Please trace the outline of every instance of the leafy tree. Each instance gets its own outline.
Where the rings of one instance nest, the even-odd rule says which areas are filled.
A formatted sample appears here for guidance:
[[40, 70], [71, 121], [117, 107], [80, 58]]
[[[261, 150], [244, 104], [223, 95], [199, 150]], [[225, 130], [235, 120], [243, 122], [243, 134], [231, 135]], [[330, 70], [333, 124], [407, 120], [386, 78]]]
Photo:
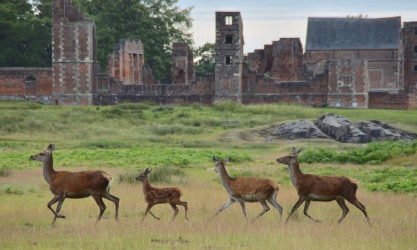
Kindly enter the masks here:
[[51, 67], [52, 54], [51, 45], [52, 41], [51, 36], [51, 18], [52, 14], [51, 3], [52, 0], [41, 0], [31, 1], [32, 5], [25, 0], [0, 0], [0, 67]]
[[197, 76], [203, 76], [209, 74], [214, 74], [215, 68], [215, 44], [209, 43], [207, 43], [202, 46], [194, 50], [195, 66], [196, 77]]
[[76, 4], [93, 19], [95, 20], [97, 33], [97, 50], [98, 60], [104, 70], [107, 64], [107, 56], [112, 53], [114, 44], [123, 38], [130, 39], [139, 39], [143, 42], [145, 57], [145, 63], [151, 66], [154, 76], [163, 83], [169, 83], [171, 78], [170, 72], [171, 62], [171, 48], [172, 42], [183, 42], [192, 43], [191, 34], [186, 32], [192, 26], [190, 15], [192, 7], [184, 9], [179, 8], [176, 4], [179, 0], [74, 0], [72, 4]]

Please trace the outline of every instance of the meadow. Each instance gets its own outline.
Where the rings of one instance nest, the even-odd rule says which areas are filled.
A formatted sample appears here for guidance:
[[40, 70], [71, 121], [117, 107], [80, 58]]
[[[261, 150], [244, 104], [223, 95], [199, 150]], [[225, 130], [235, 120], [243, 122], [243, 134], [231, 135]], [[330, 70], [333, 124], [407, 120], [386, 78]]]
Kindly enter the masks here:
[[[216, 249], [263, 249], [273, 247], [295, 249], [416, 249], [417, 217], [414, 209], [417, 205], [416, 152], [414, 142], [383, 142], [364, 145], [344, 144], [326, 140], [300, 140], [292, 141], [275, 138], [267, 141], [253, 132], [271, 124], [300, 119], [316, 119], [325, 113], [332, 112], [354, 121], [375, 119], [412, 132], [417, 132], [417, 111], [391, 110], [359, 110], [303, 107], [294, 105], [271, 105], [245, 106], [232, 103], [218, 104], [208, 107], [198, 105], [176, 106], [160, 106], [147, 103], [129, 104], [107, 107], [82, 107], [48, 106], [30, 102], [0, 102], [0, 215], [0, 249]], [[101, 222], [95, 223], [99, 210], [92, 198], [65, 201], [62, 212], [67, 218], [57, 220], [55, 225], [51, 226], [53, 215], [45, 205], [53, 198], [43, 177], [41, 163], [30, 161], [30, 156], [46, 149], [50, 142], [57, 146], [54, 155], [55, 169], [73, 171], [89, 169], [101, 169], [115, 177], [110, 192], [120, 198], [119, 222], [114, 220], [114, 204], [106, 200], [107, 209]], [[282, 224], [298, 197], [295, 188], [290, 184], [287, 167], [274, 162], [276, 158], [288, 154], [293, 146], [306, 150], [300, 156], [301, 168], [304, 173], [347, 175], [360, 180], [358, 198], [366, 207], [373, 226], [368, 225], [363, 214], [349, 203], [350, 212], [341, 224], [336, 224], [342, 212], [336, 203], [312, 202], [308, 213], [324, 222], [316, 223], [304, 216], [300, 207], [287, 225]], [[257, 220], [251, 220], [263, 209], [259, 203], [247, 203], [248, 220], [246, 221], [238, 204], [234, 204], [214, 218], [209, 220], [227, 200], [227, 195], [214, 169], [213, 154], [220, 158], [230, 157], [231, 161], [226, 168], [233, 177], [257, 176], [272, 179], [281, 186], [277, 199], [284, 209], [283, 219], [274, 208]], [[182, 206], [176, 219], [171, 222], [172, 210], [169, 205], [157, 205], [151, 210], [162, 219], [158, 222], [149, 215], [141, 222], [146, 205], [143, 198], [142, 185], [133, 178], [147, 167], [152, 168], [151, 184], [158, 187], [177, 186], [183, 190], [182, 200], [188, 201], [190, 221], [185, 220]], [[369, 159], [369, 154], [361, 156], [362, 149], [366, 152], [373, 152], [371, 160], [358, 162], [341, 160], [342, 156], [320, 163], [321, 155], [359, 154], [359, 159]], [[223, 121], [240, 121], [237, 127], [223, 127]]]

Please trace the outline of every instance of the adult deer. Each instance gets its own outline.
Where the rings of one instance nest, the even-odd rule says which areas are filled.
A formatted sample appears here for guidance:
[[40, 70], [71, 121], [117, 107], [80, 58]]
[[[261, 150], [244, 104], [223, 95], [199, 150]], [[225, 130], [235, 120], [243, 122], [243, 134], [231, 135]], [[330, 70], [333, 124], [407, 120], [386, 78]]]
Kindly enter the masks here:
[[217, 216], [221, 212], [235, 202], [239, 202], [246, 220], [247, 218], [245, 202], [260, 202], [264, 209], [258, 214], [256, 218], [261, 216], [270, 210], [269, 206], [267, 205], [267, 201], [279, 211], [281, 218], [283, 209], [276, 200], [276, 197], [279, 189], [279, 185], [268, 179], [252, 177], [246, 178], [231, 178], [225, 168], [226, 164], [229, 160], [229, 158], [224, 159], [223, 161], [219, 161], [214, 155], [213, 160], [215, 163], [215, 171], [219, 174], [221, 182], [229, 195], [229, 199], [218, 211], [213, 217]]
[[310, 174], [303, 174], [300, 170], [298, 156], [302, 149], [298, 150], [298, 152], [294, 146], [292, 153], [286, 156], [276, 159], [277, 162], [288, 165], [291, 181], [297, 190], [299, 198], [293, 207], [286, 221], [287, 222], [298, 207], [305, 201], [304, 213], [306, 216], [316, 222], [320, 222], [320, 221], [311, 217], [307, 212], [311, 201], [320, 201], [327, 202], [336, 200], [343, 212], [342, 216], [338, 221], [340, 224], [347, 214], [348, 214], [349, 210], [345, 203], [345, 199], [363, 212], [369, 224], [370, 222], [365, 206], [357, 199], [356, 194], [358, 186], [358, 181], [349, 177], [341, 176], [322, 176]]
[[[55, 171], [53, 167], [53, 152], [55, 149], [55, 144], [50, 144], [46, 151], [37, 154], [30, 157], [31, 160], [35, 160], [43, 163], [43, 175], [46, 181], [50, 185], [50, 190], [54, 196], [47, 206], [54, 213], [54, 218], [52, 224], [54, 224], [57, 218], [67, 218], [60, 213], [65, 198], [85, 198], [91, 196], [93, 197], [100, 209], [100, 212], [96, 222], [100, 220], [106, 208], [102, 198], [105, 198], [111, 201], [115, 204], [115, 217], [117, 221], [118, 219], [119, 198], [110, 194], [109, 191], [112, 178], [110, 175], [102, 171], [90, 170], [77, 172], [59, 171]], [[59, 202], [55, 211], [51, 208], [54, 203]]]
[[154, 215], [150, 210], [154, 205], [158, 204], [169, 203], [173, 209], [174, 213], [172, 220], [174, 220], [177, 215], [179, 211], [176, 205], [184, 206], [185, 210], [185, 219], [188, 220], [187, 214], [188, 210], [187, 202], [180, 201], [180, 198], [182, 194], [180, 189], [175, 187], [160, 188], [156, 188], [151, 186], [149, 180], [149, 175], [152, 171], [147, 168], [146, 167], [145, 171], [138, 175], [135, 179], [143, 183], [143, 191], [147, 205], [142, 221], [144, 220], [148, 212], [152, 215], [155, 219], [160, 220], [160, 218]]

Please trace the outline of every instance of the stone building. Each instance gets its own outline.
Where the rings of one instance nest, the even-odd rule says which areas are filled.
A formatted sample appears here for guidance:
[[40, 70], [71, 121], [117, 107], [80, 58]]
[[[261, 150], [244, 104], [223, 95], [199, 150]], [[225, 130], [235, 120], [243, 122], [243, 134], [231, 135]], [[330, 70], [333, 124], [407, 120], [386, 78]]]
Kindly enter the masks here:
[[366, 18], [308, 18], [308, 28], [305, 52], [299, 38], [282, 38], [244, 56], [243, 20], [240, 12], [216, 12], [215, 74], [196, 78], [194, 69], [192, 49], [185, 43], [172, 43], [172, 84], [161, 84], [153, 77], [151, 68], [145, 63], [143, 45], [140, 40], [124, 39], [115, 44], [113, 53], [108, 57], [107, 72], [101, 73], [96, 57], [95, 21], [87, 19], [81, 11], [68, 0], [53, 0], [53, 49], [52, 68], [0, 68], [0, 99], [35, 100], [50, 104], [85, 105], [110, 105], [122, 102], [138, 102], [149, 101], [159, 104], [169, 104], [198, 103], [209, 105], [216, 102], [233, 101], [244, 104], [255, 104], [284, 102], [312, 106], [326, 106], [350, 108], [378, 108], [413, 109], [417, 107], [416, 93], [417, 79], [417, 21], [401, 23], [400, 17], [370, 19]]

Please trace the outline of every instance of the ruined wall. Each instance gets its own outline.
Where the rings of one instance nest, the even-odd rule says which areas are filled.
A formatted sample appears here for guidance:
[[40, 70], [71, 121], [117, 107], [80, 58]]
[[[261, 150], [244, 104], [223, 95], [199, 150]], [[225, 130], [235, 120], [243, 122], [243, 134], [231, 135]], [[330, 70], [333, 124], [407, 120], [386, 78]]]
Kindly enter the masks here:
[[243, 52], [243, 24], [240, 12], [216, 12], [216, 32], [215, 55], [215, 102], [234, 101], [241, 103], [242, 101], [242, 74]]
[[95, 24], [92, 20], [86, 19], [83, 13], [75, 6], [73, 6], [71, 0], [57, 0], [53, 2], [53, 24], [52, 41], [53, 45], [52, 62], [52, 96], [57, 103], [72, 104], [80, 104], [85, 105], [92, 104], [94, 74], [96, 59], [96, 51]]
[[405, 22], [401, 33], [402, 35], [402, 45], [404, 57], [403, 74], [404, 88], [409, 98], [408, 109], [417, 108], [417, 46], [417, 22]]
[[296, 103], [309, 106], [325, 106], [355, 108], [387, 108], [410, 109], [417, 108], [417, 22], [404, 23], [401, 33], [401, 45], [398, 49], [380, 49], [309, 51], [303, 54], [302, 44], [298, 38], [283, 38], [270, 44], [243, 57], [243, 21], [239, 12], [216, 12], [216, 57], [215, 75], [196, 78], [194, 74], [193, 55], [189, 45], [184, 43], [174, 43], [172, 49], [172, 85], [161, 84], [153, 78], [151, 67], [144, 62], [143, 47], [140, 41], [130, 40], [122, 40], [116, 45], [113, 53], [109, 58], [108, 74], [101, 74], [96, 59], [95, 23], [85, 18], [78, 8], [73, 6], [71, 0], [54, 0], [53, 5], [53, 65], [51, 69], [29, 68], [0, 68], [0, 98], [19, 99], [36, 99], [50, 104], [55, 102], [72, 105], [109, 105], [127, 101], [132, 102], [148, 101], [159, 104], [171, 104], [198, 103], [210, 105], [218, 101], [234, 101], [245, 104], [277, 103], [279, 102]]
[[5, 100], [10, 99], [19, 99], [32, 98], [36, 96], [47, 96], [52, 94], [52, 68], [0, 68], [0, 93], [1, 99]]
[[297, 38], [283, 38], [278, 41], [274, 41], [272, 45], [265, 45], [263, 50], [256, 50], [252, 53], [248, 53], [246, 60], [246, 62], [250, 70], [260, 75], [266, 74], [266, 76], [277, 81], [300, 81], [305, 80], [303, 61], [303, 48], [299, 39]]
[[107, 71], [109, 75], [119, 81], [123, 81], [125, 85], [140, 84], [144, 84], [143, 77], [143, 68], [145, 63], [144, 58], [144, 51], [142, 42], [139, 40], [126, 39], [122, 39], [114, 45], [113, 52], [108, 58]]
[[172, 59], [171, 70], [172, 84], [187, 84], [195, 80], [195, 75], [193, 57], [193, 53], [191, 49], [187, 43], [173, 43], [172, 48]]
[[243, 104], [281, 103], [279, 102], [288, 103], [296, 103], [302, 105], [317, 107], [327, 106], [327, 75], [320, 75], [310, 81], [277, 81], [274, 79], [268, 78], [263, 75], [256, 74], [256, 72], [252, 71], [248, 65], [244, 65], [244, 73], [242, 89], [243, 95]]
[[174, 104], [172, 105], [199, 103], [206, 105], [210, 105], [213, 103], [214, 93], [214, 76], [209, 76], [197, 79], [197, 80], [188, 84], [175, 84], [167, 85], [159, 84], [127, 85], [123, 85], [123, 83], [107, 77], [103, 76], [98, 78], [95, 87], [94, 105], [112, 105], [121, 102], [142, 102], [147, 101], [161, 105]]
[[334, 107], [357, 108], [368, 108], [369, 103], [368, 94], [369, 91], [399, 91], [402, 87], [402, 82], [400, 76], [400, 62], [398, 58], [398, 50], [388, 49], [383, 49], [379, 50], [341, 50], [319, 51], [307, 51], [304, 56], [307, 71], [312, 72], [312, 75], [328, 72], [328, 105]]

